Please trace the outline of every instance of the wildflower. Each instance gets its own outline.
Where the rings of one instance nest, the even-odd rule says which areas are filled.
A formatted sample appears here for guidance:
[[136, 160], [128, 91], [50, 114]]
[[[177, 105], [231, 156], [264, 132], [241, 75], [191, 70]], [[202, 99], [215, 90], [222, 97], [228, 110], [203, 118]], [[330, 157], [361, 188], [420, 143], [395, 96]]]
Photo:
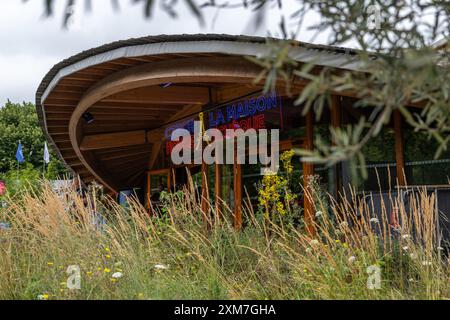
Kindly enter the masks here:
[[87, 273], [86, 271], [86, 275], [89, 277], [92, 277], [93, 273], [94, 272], [89, 271]]
[[138, 298], [144, 298], [144, 293], [138, 293]]
[[423, 261], [422, 264], [424, 266], [431, 266], [432, 264], [432, 262], [430, 261]]
[[119, 279], [123, 277], [123, 274], [121, 272], [117, 272], [113, 274], [112, 277], [112, 278], [117, 279]]
[[415, 253], [411, 253], [410, 256], [411, 259], [416, 259], [417, 258], [417, 254]]
[[51, 267], [52, 266], [54, 266], [54, 262], [48, 262], [47, 265]]
[[106, 252], [110, 252], [110, 249], [106, 247], [105, 250]]
[[105, 268], [104, 271], [104, 273], [109, 273], [112, 271], [108, 268]]
[[414, 282], [414, 279], [413, 278], [409, 278], [408, 281], [410, 282]]
[[356, 260], [356, 257], [354, 256], [352, 256], [348, 258], [348, 262], [349, 264], [353, 264]]
[[315, 215], [316, 218], [320, 218], [323, 214], [322, 211], [317, 211]]
[[158, 264], [154, 266], [155, 269], [160, 270], [167, 270], [168, 268], [169, 267], [161, 264]]
[[109, 280], [113, 283], [116, 283], [118, 280], [114, 278], [112, 278]]
[[49, 295], [47, 294], [41, 294], [43, 295], [38, 295], [38, 300], [47, 300], [49, 299]]
[[374, 218], [376, 217], [370, 219], [371, 224], [372, 223], [379, 223], [379, 222], [378, 218]]
[[406, 251], [410, 248], [408, 246], [404, 246], [401, 248], [405, 251]]
[[335, 243], [338, 244], [341, 242], [341, 241], [337, 239], [336, 241], [335, 239]]
[[308, 253], [311, 253], [312, 252], [312, 248], [307, 248], [304, 250]]
[[111, 259], [111, 256], [109, 255], [104, 256], [107, 258], [105, 259]]
[[409, 239], [410, 237], [410, 235], [406, 234], [404, 235], [402, 235], [402, 239], [405, 240]]
[[311, 246], [315, 246], [319, 244], [319, 241], [315, 239], [311, 240], [310, 244]]

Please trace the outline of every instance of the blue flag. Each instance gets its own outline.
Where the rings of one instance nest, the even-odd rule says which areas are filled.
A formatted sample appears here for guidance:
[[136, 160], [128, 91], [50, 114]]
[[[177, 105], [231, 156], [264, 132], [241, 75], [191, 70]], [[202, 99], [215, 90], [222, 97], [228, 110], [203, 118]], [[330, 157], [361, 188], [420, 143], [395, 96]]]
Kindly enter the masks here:
[[20, 141], [18, 147], [16, 154], [16, 158], [19, 163], [24, 163], [25, 161], [23, 154], [22, 145]]

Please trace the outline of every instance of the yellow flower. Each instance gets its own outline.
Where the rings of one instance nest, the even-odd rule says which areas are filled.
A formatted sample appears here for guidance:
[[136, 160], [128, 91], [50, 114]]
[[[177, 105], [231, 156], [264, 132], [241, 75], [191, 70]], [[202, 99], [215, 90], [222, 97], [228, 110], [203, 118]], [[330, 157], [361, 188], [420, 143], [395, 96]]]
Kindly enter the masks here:
[[106, 252], [110, 252], [110, 249], [106, 247], [105, 250]]
[[50, 266], [54, 266], [54, 263], [52, 262], [48, 262], [47, 265]]
[[109, 255], [104, 256], [107, 258], [105, 259], [110, 259], [112, 257]]
[[105, 273], [109, 273], [112, 271], [108, 268], [105, 268], [104, 271]]
[[49, 294], [41, 294], [43, 295], [38, 295], [38, 300], [48, 300], [49, 298]]
[[86, 271], [86, 275], [89, 277], [92, 277], [93, 273], [94, 272], [89, 271], [87, 273]]
[[111, 278], [110, 281], [114, 283], [118, 282], [117, 281], [117, 279], [113, 278]]
[[144, 298], [144, 293], [138, 293], [138, 298]]

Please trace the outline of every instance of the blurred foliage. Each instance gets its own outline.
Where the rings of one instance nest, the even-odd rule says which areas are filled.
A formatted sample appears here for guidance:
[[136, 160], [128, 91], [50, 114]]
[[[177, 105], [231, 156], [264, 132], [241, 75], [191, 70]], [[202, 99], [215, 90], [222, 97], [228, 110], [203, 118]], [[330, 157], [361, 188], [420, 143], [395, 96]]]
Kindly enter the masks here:
[[[16, 159], [16, 153], [19, 141], [21, 141], [23, 149], [23, 153], [26, 163], [20, 165], [20, 176], [26, 176], [25, 167], [30, 173], [35, 171], [42, 176], [44, 169], [44, 163], [43, 159], [45, 138], [39, 124], [35, 108], [33, 104], [29, 103], [16, 104], [9, 101], [2, 107], [0, 107], [0, 176], [7, 175], [15, 176], [15, 172], [18, 168], [18, 163]], [[56, 179], [57, 177], [66, 173], [64, 166], [57, 158], [56, 154], [49, 149], [51, 162], [46, 167], [46, 177], [50, 179]]]

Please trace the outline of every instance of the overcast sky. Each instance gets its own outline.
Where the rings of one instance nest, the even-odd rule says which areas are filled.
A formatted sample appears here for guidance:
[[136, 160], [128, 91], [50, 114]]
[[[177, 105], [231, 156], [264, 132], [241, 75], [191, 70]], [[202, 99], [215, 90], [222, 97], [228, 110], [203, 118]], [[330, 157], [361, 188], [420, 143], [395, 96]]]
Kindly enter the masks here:
[[[75, 18], [69, 30], [62, 28], [62, 21], [65, 1], [59, 0], [53, 18], [44, 18], [44, 0], [28, 0], [27, 4], [20, 0], [2, 0], [0, 6], [0, 107], [8, 99], [14, 102], [30, 101], [34, 102], [35, 92], [41, 80], [51, 67], [62, 60], [87, 49], [118, 40], [149, 35], [168, 34], [218, 33], [260, 35], [265, 36], [269, 30], [273, 35], [277, 32], [279, 19], [279, 12], [277, 8], [272, 9], [267, 15], [266, 26], [257, 32], [248, 26], [252, 13], [243, 9], [224, 10], [220, 11], [216, 20], [216, 10], [210, 10], [206, 12], [206, 26], [202, 28], [196, 20], [183, 5], [178, 7], [179, 15], [178, 19], [172, 19], [159, 9], [151, 20], [144, 19], [142, 4], [131, 5], [132, 0], [120, 0], [121, 8], [120, 12], [114, 11], [109, 0], [93, 0], [93, 10], [90, 14], [85, 12], [82, 1], [75, 11]], [[304, 30], [298, 40], [307, 41], [311, 40], [312, 33]], [[307, 24], [317, 23], [318, 17], [312, 13], [308, 18]], [[314, 42], [324, 43], [323, 37], [318, 37]], [[293, 8], [285, 7], [285, 12], [292, 12]]]

